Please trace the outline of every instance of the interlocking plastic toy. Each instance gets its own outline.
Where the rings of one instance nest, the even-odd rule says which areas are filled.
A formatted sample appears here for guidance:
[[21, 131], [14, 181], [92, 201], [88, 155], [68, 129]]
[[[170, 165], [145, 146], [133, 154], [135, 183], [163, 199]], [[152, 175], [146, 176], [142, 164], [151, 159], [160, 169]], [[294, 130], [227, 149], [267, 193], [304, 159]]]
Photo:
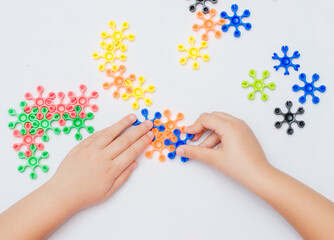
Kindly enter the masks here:
[[311, 95], [312, 97], [312, 101], [314, 104], [318, 104], [320, 101], [319, 97], [315, 96], [314, 92], [317, 91], [321, 92], [319, 93], [324, 93], [326, 90], [326, 86], [322, 85], [320, 87], [316, 87], [314, 86], [315, 82], [319, 80], [320, 78], [320, 76], [319, 75], [315, 73], [312, 77], [312, 82], [307, 82], [306, 78], [306, 74], [303, 73], [299, 75], [299, 79], [303, 82], [304, 82], [304, 86], [294, 85], [292, 88], [294, 92], [297, 92], [301, 90], [304, 91], [304, 95], [299, 98], [299, 102], [303, 104], [304, 102], [305, 104], [307, 95]]
[[121, 42], [125, 39], [128, 39], [129, 41], [133, 41], [135, 40], [135, 36], [132, 34], [126, 35], [125, 36], [123, 32], [127, 29], [129, 28], [129, 24], [126, 22], [125, 21], [122, 25], [122, 29], [121, 30], [117, 30], [116, 28], [116, 24], [113, 20], [109, 22], [109, 26], [113, 31], [112, 35], [106, 32], [102, 32], [100, 36], [104, 39], [110, 38], [109, 37], [113, 39], [113, 44], [116, 49], [120, 48], [122, 52], [125, 52], [127, 49], [126, 45], [125, 45]]
[[120, 96], [120, 89], [125, 89], [125, 90], [127, 94], [131, 94], [132, 92], [132, 88], [125, 85], [125, 81], [128, 80], [132, 82], [136, 80], [136, 76], [133, 74], [127, 77], [123, 76], [126, 71], [126, 67], [123, 65], [122, 64], [119, 68], [119, 70], [118, 74], [114, 73], [111, 69], [107, 69], [106, 71], [106, 75], [109, 77], [113, 78], [113, 81], [111, 82], [106, 82], [103, 84], [103, 88], [107, 90], [114, 86], [116, 88], [114, 92], [113, 93], [113, 97], [115, 98], [119, 98]]
[[54, 111], [60, 115], [58, 122], [60, 126], [65, 126], [66, 122], [64, 118], [63, 117], [64, 114], [66, 113], [70, 114], [71, 117], [74, 118], [76, 117], [76, 114], [74, 110], [74, 105], [73, 105], [70, 103], [66, 104], [64, 103], [65, 93], [63, 92], [59, 92], [58, 94], [59, 102], [60, 103], [56, 104], [56, 111]]
[[195, 0], [195, 3], [191, 5], [190, 5], [189, 9], [191, 12], [195, 12], [198, 4], [202, 5], [203, 9], [202, 10], [205, 14], [209, 12], [210, 10], [210, 9], [207, 5], [206, 7], [206, 2], [209, 1], [214, 4], [215, 4], [219, 1], [217, 0]]
[[281, 64], [273, 67], [278, 71], [278, 69], [282, 67], [285, 68], [285, 72], [284, 75], [288, 75], [290, 74], [288, 69], [289, 67], [293, 67], [295, 71], [298, 71], [300, 67], [300, 65], [298, 64], [293, 64], [292, 61], [293, 59], [297, 59], [300, 57], [300, 53], [297, 51], [296, 50], [290, 58], [289, 56], [288, 58], [287, 53], [289, 49], [288, 46], [282, 46], [282, 48], [281, 49], [284, 55], [283, 57], [279, 57], [276, 52], [272, 57], [273, 60], [279, 60]]
[[152, 94], [155, 90], [155, 87], [151, 85], [149, 85], [147, 89], [143, 89], [142, 86], [145, 82], [145, 78], [141, 76], [138, 79], [139, 83], [140, 84], [136, 87], [133, 86], [131, 80], [126, 80], [125, 83], [126, 86], [132, 88], [132, 92], [130, 94], [128, 93], [124, 93], [122, 94], [122, 98], [123, 100], [127, 100], [131, 97], [133, 97], [136, 99], [135, 100], [132, 104], [132, 108], [136, 110], [139, 108], [139, 102], [138, 104], [139, 99], [143, 99], [144, 100], [146, 105], [149, 106], [152, 104], [152, 100], [150, 98], [146, 98], [145, 95], [146, 92], [151, 92]]
[[242, 87], [245, 88], [250, 87], [250, 86], [254, 88], [253, 92], [249, 93], [248, 98], [248, 99], [253, 100], [256, 92], [260, 92], [262, 101], [267, 101], [268, 99], [268, 95], [262, 90], [265, 88], [269, 88], [270, 90], [274, 90], [276, 87], [275, 83], [271, 83], [267, 84], [264, 83], [264, 80], [270, 76], [270, 75], [269, 71], [264, 71], [262, 75], [262, 79], [257, 79], [255, 70], [250, 70], [249, 75], [250, 77], [254, 79], [254, 83], [250, 83], [247, 81], [242, 82]]
[[304, 128], [305, 126], [305, 122], [303, 121], [298, 121], [296, 118], [297, 115], [301, 115], [304, 114], [305, 111], [303, 107], [298, 108], [297, 112], [292, 114], [291, 109], [293, 105], [291, 101], [287, 101], [286, 104], [285, 104], [288, 110], [288, 112], [287, 113], [283, 113], [280, 108], [275, 108], [274, 112], [276, 115], [280, 115], [284, 117], [283, 121], [278, 121], [275, 123], [275, 127], [278, 129], [280, 129], [282, 127], [283, 123], [287, 123], [288, 125], [287, 133], [288, 135], [292, 135], [294, 132], [294, 131], [291, 125], [294, 123], [296, 123], [300, 128]]
[[[177, 137], [177, 141], [175, 142], [171, 141], [170, 139], [166, 139], [164, 142], [165, 145], [168, 146], [172, 145], [175, 146], [175, 150], [172, 152], [168, 153], [168, 158], [170, 159], [174, 159], [176, 155], [176, 150], [179, 146], [184, 145], [186, 145], [187, 141], [191, 139], [193, 139], [194, 135], [190, 134], [187, 134], [185, 139], [183, 140], [180, 138], [181, 132], [179, 129], [175, 129], [173, 132], [173, 134]], [[189, 159], [190, 158], [182, 157], [181, 156], [181, 161], [183, 162], [187, 162]]]
[[208, 33], [212, 31], [217, 39], [221, 38], [222, 34], [223, 33], [219, 30], [216, 30], [216, 26], [220, 26], [220, 27], [225, 24], [225, 19], [221, 18], [217, 21], [215, 21], [213, 20], [217, 13], [218, 12], [214, 9], [211, 9], [209, 13], [210, 15], [210, 17], [209, 18], [205, 18], [205, 16], [203, 12], [197, 12], [197, 18], [203, 21], [203, 23], [202, 25], [196, 24], [193, 25], [193, 30], [196, 31], [200, 31], [198, 30], [203, 29], [205, 30], [205, 32], [202, 36], [202, 40], [204, 41], [208, 41], [209, 37]]
[[86, 108], [90, 107], [93, 112], [99, 111], [98, 110], [98, 106], [95, 104], [91, 104], [90, 101], [91, 99], [95, 99], [99, 96], [97, 91], [94, 91], [88, 96], [85, 95], [87, 88], [85, 85], [80, 85], [79, 88], [81, 93], [80, 96], [76, 96], [74, 92], [72, 91], [71, 90], [68, 94], [69, 99], [70, 97], [70, 103], [75, 106], [81, 106], [80, 117], [83, 118], [85, 117], [87, 113], [85, 111]]
[[200, 54], [200, 50], [206, 48], [207, 46], [207, 42], [203, 40], [199, 48], [194, 46], [195, 40], [196, 39], [192, 36], [190, 37], [189, 37], [188, 41], [191, 45], [192, 46], [188, 49], [185, 48], [182, 44], [178, 45], [178, 50], [181, 52], [186, 52], [188, 53], [187, 57], [183, 58], [180, 59], [180, 63], [183, 65], [186, 64], [187, 60], [190, 58], [192, 58], [194, 62], [192, 66], [194, 70], [197, 70], [199, 67], [199, 63], [197, 62], [197, 58], [202, 58], [205, 62], [209, 61], [209, 55], [205, 54], [205, 55]]
[[221, 12], [221, 18], [227, 19], [230, 20], [230, 23], [222, 26], [222, 30], [223, 32], [227, 32], [231, 26], [235, 27], [234, 37], [239, 38], [241, 35], [241, 31], [240, 33], [239, 27], [242, 26], [248, 31], [252, 28], [252, 25], [249, 23], [244, 23], [243, 20], [244, 18], [248, 18], [250, 15], [251, 14], [249, 10], [247, 8], [241, 16], [237, 15], [238, 7], [238, 5], [237, 4], [233, 4], [231, 7], [231, 11], [232, 10], [234, 14], [233, 16], [229, 16], [225, 11]]
[[103, 41], [100, 45], [103, 50], [104, 48], [105, 52], [103, 55], [101, 55], [96, 52], [93, 53], [93, 58], [97, 60], [98, 59], [102, 58], [104, 59], [104, 63], [99, 65], [99, 69], [100, 71], [104, 71], [107, 63], [110, 63], [112, 67], [112, 69], [115, 73], [118, 69], [118, 67], [115, 63], [115, 60], [119, 59], [120, 61], [124, 61], [126, 60], [126, 56], [125, 54], [117, 55], [115, 53], [118, 48], [114, 46], [115, 45], [111, 43], [107, 43]]
[[27, 162], [25, 165], [21, 165], [18, 167], [18, 171], [22, 173], [26, 170], [27, 166], [31, 168], [30, 178], [32, 179], [36, 179], [37, 175], [35, 171], [36, 168], [40, 167], [43, 172], [48, 172], [49, 168], [48, 166], [40, 164], [40, 161], [43, 159], [47, 159], [49, 156], [48, 152], [42, 152], [41, 156], [37, 157], [35, 153], [36, 153], [37, 148], [35, 145], [31, 145], [30, 148], [31, 153], [32, 151], [32, 155], [29, 157], [26, 156], [23, 152], [19, 152], [18, 154], [18, 158], [27, 160]]
[[[148, 117], [149, 113], [148, 108], [147, 110], [146, 108], [141, 110], [141, 114], [144, 116], [145, 120], [149, 120], [152, 121], [153, 125], [153, 129], [154, 128], [158, 129], [158, 131], [163, 132], [165, 130], [165, 126], [163, 125], [158, 125], [160, 126], [155, 125], [155, 120], [160, 119], [161, 119], [162, 116], [160, 112], [156, 112], [154, 115], [153, 119], [149, 119]], [[137, 126], [141, 124], [142, 122], [137, 119], [133, 124], [135, 126]]]
[[81, 129], [86, 129], [88, 133], [92, 133], [94, 132], [94, 128], [91, 126], [86, 126], [85, 123], [86, 120], [91, 120], [94, 118], [94, 114], [93, 113], [89, 113], [83, 118], [79, 117], [82, 115], [80, 113], [82, 109], [80, 106], [76, 106], [75, 109], [76, 115], [77, 115], [74, 119], [70, 117], [71, 116], [67, 113], [64, 114], [64, 119], [72, 122], [72, 125], [68, 127], [67, 126], [63, 128], [63, 132], [66, 134], [69, 134], [73, 128], [77, 130], [77, 134], [76, 132], [75, 137], [76, 140], [80, 140], [82, 139], [82, 135], [80, 132]]

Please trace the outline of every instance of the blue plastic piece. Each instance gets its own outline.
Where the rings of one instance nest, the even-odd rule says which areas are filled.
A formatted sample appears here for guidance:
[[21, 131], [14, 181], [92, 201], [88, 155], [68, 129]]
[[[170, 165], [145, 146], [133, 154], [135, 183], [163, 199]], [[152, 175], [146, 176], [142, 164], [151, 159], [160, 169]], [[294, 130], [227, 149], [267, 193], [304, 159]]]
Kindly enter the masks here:
[[284, 54], [284, 56], [283, 57], [279, 57], [276, 52], [272, 57], [273, 60], [279, 60], [281, 64], [273, 67], [278, 71], [278, 69], [282, 67], [285, 68], [285, 72], [284, 75], [288, 75], [290, 74], [288, 70], [289, 67], [293, 67], [295, 71], [298, 71], [300, 67], [300, 65], [298, 64], [293, 64], [292, 61], [293, 59], [297, 59], [300, 57], [300, 53], [297, 51], [296, 50], [293, 54], [293, 56], [289, 57], [287, 55], [288, 50], [289, 50], [288, 46], [282, 46], [282, 48], [281, 49]]
[[323, 93], [326, 91], [326, 86], [322, 85], [320, 87], [316, 87], [315, 88], [314, 83], [320, 79], [320, 77], [317, 73], [313, 74], [312, 78], [312, 82], [307, 82], [306, 74], [303, 73], [299, 75], [299, 79], [304, 82], [304, 86], [302, 86], [302, 87], [296, 84], [292, 87], [293, 92], [297, 92], [301, 90], [304, 91], [304, 95], [299, 98], [299, 102], [303, 104], [307, 101], [306, 100], [307, 95], [311, 95], [312, 97], [312, 101], [314, 104], [318, 104], [320, 101], [319, 97], [315, 96], [314, 93], [316, 91]]
[[[175, 150], [172, 152], [168, 153], [168, 158], [170, 159], [174, 159], [176, 155], [176, 150], [179, 146], [184, 145], [186, 145], [187, 141], [191, 139], [193, 139], [194, 135], [192, 134], [187, 134], [185, 139], [183, 140], [180, 139], [181, 131], [179, 129], [175, 129], [173, 132], [173, 133], [177, 138], [178, 139], [175, 143], [170, 140], [171, 139], [166, 139], [164, 142], [165, 145], [168, 146], [173, 145], [175, 146]], [[181, 156], [181, 161], [183, 162], [187, 162], [189, 159], [190, 158], [182, 157]]]
[[235, 27], [234, 37], [239, 38], [241, 35], [241, 33], [238, 28], [240, 27], [238, 26], [243, 26], [248, 32], [252, 27], [253, 26], [249, 23], [245, 23], [243, 22], [243, 18], [248, 18], [250, 15], [251, 13], [247, 8], [241, 16], [237, 15], [238, 8], [238, 4], [234, 4], [231, 6], [231, 10], [235, 13], [234, 14], [233, 16], [229, 16], [225, 11], [221, 12], [221, 18], [227, 19], [230, 20], [230, 23], [222, 26], [222, 30], [223, 32], [227, 32], [231, 26]]
[[[153, 119], [149, 119], [148, 117], [149, 113], [148, 108], [147, 110], [146, 108], [141, 110], [141, 114], [144, 116], [145, 120], [149, 120], [153, 122], [153, 128], [151, 129], [156, 128], [161, 132], [165, 131], [165, 127], [164, 125], [160, 125], [160, 126], [155, 125], [155, 120], [160, 119], [161, 119], [162, 115], [160, 112], [156, 112]], [[141, 124], [142, 122], [137, 119], [133, 124], [135, 126], [137, 126]]]

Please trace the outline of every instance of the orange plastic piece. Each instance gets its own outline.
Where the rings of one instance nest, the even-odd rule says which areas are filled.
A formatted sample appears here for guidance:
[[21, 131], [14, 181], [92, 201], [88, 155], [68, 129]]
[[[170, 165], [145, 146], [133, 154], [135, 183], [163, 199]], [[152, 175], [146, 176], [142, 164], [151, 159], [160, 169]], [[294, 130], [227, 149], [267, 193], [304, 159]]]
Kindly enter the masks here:
[[138, 80], [139, 81], [139, 85], [136, 87], [133, 86], [131, 80], [126, 80], [125, 82], [125, 86], [133, 88], [131, 93], [124, 93], [122, 94], [122, 98], [123, 100], [127, 100], [131, 97], [133, 97], [136, 99], [135, 100], [132, 104], [132, 108], [136, 110], [139, 108], [139, 104], [138, 103], [139, 99], [143, 99], [144, 100], [146, 105], [149, 106], [152, 104], [152, 100], [149, 98], [147, 98], [143, 95], [147, 92], [151, 92], [152, 94], [155, 90], [155, 87], [151, 85], [149, 85], [147, 89], [143, 89], [142, 86], [145, 82], [145, 78], [141, 76], [140, 76]]
[[180, 63], [183, 65], [186, 64], [187, 60], [190, 58], [192, 58], [194, 62], [192, 66], [194, 70], [197, 70], [199, 67], [199, 63], [197, 62], [197, 58], [201, 58], [205, 61], [208, 61], [210, 57], [206, 54], [204, 55], [200, 54], [200, 50], [206, 48], [207, 46], [207, 42], [203, 40], [199, 48], [194, 46], [195, 40], [196, 39], [192, 36], [190, 37], [189, 37], [188, 41], [191, 45], [192, 46], [188, 49], [185, 48], [182, 44], [178, 45], [178, 50], [181, 52], [186, 52], [188, 53], [187, 57], [183, 58], [180, 59]]
[[126, 71], [126, 67], [124, 65], [120, 65], [119, 68], [118, 74], [117, 74], [111, 70], [113, 69], [107, 69], [106, 71], [106, 75], [109, 77], [113, 78], [113, 81], [111, 82], [106, 82], [103, 84], [103, 88], [107, 90], [114, 86], [115, 87], [116, 87], [115, 91], [113, 93], [113, 97], [115, 98], [119, 98], [120, 96], [120, 89], [125, 89], [126, 93], [131, 94], [133, 89], [131, 88], [133, 87], [126, 86], [125, 83], [128, 80], [132, 82], [136, 80], [136, 76], [133, 74], [127, 77], [123, 76]]
[[[196, 24], [193, 25], [193, 30], [196, 31], [200, 31], [198, 30], [203, 29], [205, 30], [205, 32], [202, 36], [202, 40], [204, 41], [208, 41], [209, 37], [208, 33], [211, 31], [213, 31], [215, 36], [217, 39], [221, 38], [222, 35], [221, 26], [225, 24], [225, 19], [221, 18], [217, 21], [215, 21], [213, 20], [216, 15], [217, 15], [217, 11], [215, 9], [211, 9], [209, 13], [210, 15], [210, 17], [209, 18], [205, 18], [205, 14], [201, 11], [198, 11], [197, 14], [197, 18], [203, 21], [203, 23], [202, 25]], [[218, 31], [215, 26], [219, 26], [220, 27]]]
[[112, 65], [112, 71], [116, 72], [117, 70], [118, 72], [118, 67], [115, 63], [115, 60], [118, 59], [122, 61], [125, 61], [126, 59], [126, 54], [116, 55], [115, 51], [118, 49], [115, 45], [114, 43], [107, 43], [103, 41], [100, 45], [103, 50], [104, 48], [105, 52], [103, 55], [101, 55], [96, 52], [93, 53], [93, 58], [97, 60], [98, 59], [102, 58], [104, 59], [104, 63], [98, 66], [100, 71], [104, 71], [106, 67], [106, 64], [109, 63]]
[[183, 127], [178, 127], [177, 124], [180, 121], [184, 119], [184, 115], [182, 113], [178, 113], [176, 119], [174, 120], [171, 119], [171, 113], [168, 109], [163, 112], [163, 114], [167, 119], [167, 120], [164, 124], [160, 119], [156, 119], [154, 123], [157, 126], [164, 125], [165, 127], [165, 131], [161, 132], [156, 128], [155, 127], [152, 131], [155, 136], [155, 140], [150, 144], [154, 147], [151, 150], [146, 152], [145, 155], [149, 159], [153, 157], [154, 152], [159, 152], [159, 159], [162, 163], [166, 160], [166, 156], [163, 154], [163, 150], [166, 149], [170, 152], [172, 152], [176, 149], [174, 145], [166, 146], [164, 143], [165, 139], [171, 139], [172, 142], [177, 142], [177, 137], [172, 133], [176, 129], [180, 129], [182, 133], [185, 133], [184, 129], [184, 125]]

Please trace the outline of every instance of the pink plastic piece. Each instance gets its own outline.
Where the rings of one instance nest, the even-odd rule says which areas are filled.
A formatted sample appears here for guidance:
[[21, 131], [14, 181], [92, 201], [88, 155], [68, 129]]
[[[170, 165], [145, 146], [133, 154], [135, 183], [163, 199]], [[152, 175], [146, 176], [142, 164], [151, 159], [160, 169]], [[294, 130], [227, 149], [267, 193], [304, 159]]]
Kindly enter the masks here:
[[76, 116], [76, 114], [74, 110], [74, 105], [70, 104], [71, 103], [67, 104], [64, 103], [65, 93], [63, 92], [59, 92], [58, 94], [59, 102], [60, 103], [56, 104], [56, 109], [55, 113], [57, 113], [61, 116], [60, 117], [58, 121], [58, 122], [60, 126], [65, 126], [66, 122], [64, 118], [63, 117], [64, 114], [67, 113], [73, 118], [77, 117]]
[[80, 113], [80, 117], [83, 118], [87, 117], [86, 116], [85, 108], [90, 107], [93, 112], [99, 111], [98, 110], [98, 106], [95, 104], [90, 104], [90, 100], [98, 98], [98, 96], [99, 96], [97, 91], [93, 91], [90, 95], [91, 96], [85, 96], [85, 91], [86, 93], [87, 87], [84, 85], [80, 85], [79, 90], [80, 88], [81, 94], [80, 96], [76, 96], [74, 92], [72, 91], [71, 90], [68, 94], [69, 99], [70, 97], [70, 103], [73, 107], [74, 109], [74, 106], [81, 106], [82, 110]]

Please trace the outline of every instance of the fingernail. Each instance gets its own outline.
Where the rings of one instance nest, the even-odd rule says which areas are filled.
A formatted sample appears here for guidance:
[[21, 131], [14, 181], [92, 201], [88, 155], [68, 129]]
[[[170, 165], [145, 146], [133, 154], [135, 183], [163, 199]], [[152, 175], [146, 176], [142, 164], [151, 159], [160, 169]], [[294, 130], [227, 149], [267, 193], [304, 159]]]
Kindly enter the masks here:
[[144, 122], [148, 127], [152, 127], [153, 123], [151, 122], [153, 121], [147, 120]]
[[136, 117], [134, 114], [131, 114], [128, 116], [131, 122], [135, 122], [137, 118]]
[[153, 132], [151, 131], [150, 130], [147, 134], [148, 137], [153, 138], [154, 136]]
[[177, 156], [178, 155], [184, 156], [185, 151], [184, 150], [184, 149], [179, 147], [179, 148], [176, 149]]

